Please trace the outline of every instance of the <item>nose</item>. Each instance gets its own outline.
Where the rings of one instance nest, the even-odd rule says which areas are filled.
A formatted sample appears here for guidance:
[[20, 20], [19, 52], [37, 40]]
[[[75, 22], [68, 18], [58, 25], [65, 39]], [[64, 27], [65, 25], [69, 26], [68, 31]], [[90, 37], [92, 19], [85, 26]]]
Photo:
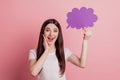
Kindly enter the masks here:
[[52, 36], [53, 35], [53, 31], [50, 31], [50, 34], [48, 35]]

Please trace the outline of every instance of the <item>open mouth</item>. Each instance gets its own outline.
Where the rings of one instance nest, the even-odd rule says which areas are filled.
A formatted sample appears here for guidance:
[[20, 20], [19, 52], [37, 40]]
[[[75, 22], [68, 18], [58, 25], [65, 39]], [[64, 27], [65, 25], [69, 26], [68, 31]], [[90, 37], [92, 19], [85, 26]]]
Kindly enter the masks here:
[[56, 37], [49, 37], [48, 35], [47, 39], [48, 37], [48, 42], [52, 42], [55, 38]]

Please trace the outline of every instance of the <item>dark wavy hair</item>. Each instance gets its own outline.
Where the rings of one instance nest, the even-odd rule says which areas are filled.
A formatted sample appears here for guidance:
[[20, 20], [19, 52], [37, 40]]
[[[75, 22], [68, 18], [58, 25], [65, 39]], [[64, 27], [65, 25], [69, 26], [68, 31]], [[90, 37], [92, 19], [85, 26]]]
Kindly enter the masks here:
[[55, 43], [56, 51], [56, 57], [57, 57], [60, 69], [60, 74], [63, 75], [65, 71], [65, 65], [66, 67], [65, 61], [64, 48], [63, 38], [62, 33], [61, 25], [59, 23], [56, 19], [47, 19], [42, 25], [40, 33], [39, 38], [37, 49], [37, 61], [39, 59], [44, 52], [45, 48], [44, 50], [43, 41], [44, 40], [43, 36], [45, 28], [48, 24], [54, 24], [58, 27], [59, 33], [58, 32], [58, 37]]

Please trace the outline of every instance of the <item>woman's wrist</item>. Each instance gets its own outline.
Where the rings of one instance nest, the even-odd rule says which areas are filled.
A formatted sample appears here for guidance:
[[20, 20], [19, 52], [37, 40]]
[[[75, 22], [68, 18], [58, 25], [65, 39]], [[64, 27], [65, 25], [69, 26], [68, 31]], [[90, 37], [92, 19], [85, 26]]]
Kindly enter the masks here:
[[44, 52], [49, 52], [49, 48], [48, 48], [44, 50], [46, 51]]

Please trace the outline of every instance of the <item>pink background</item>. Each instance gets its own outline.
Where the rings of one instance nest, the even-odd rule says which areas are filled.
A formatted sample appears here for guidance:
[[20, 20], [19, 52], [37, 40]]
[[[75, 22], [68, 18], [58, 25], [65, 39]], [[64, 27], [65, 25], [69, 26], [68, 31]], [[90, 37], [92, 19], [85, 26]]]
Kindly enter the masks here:
[[67, 63], [67, 67], [66, 72], [67, 80], [120, 80], [120, 30], [120, 1], [118, 0], [0, 0], [0, 80], [35, 80], [35, 78], [31, 77], [28, 70], [28, 57], [29, 49], [34, 48], [36, 48], [40, 29], [40, 27], [44, 20], [48, 19], [49, 18], [55, 18], [59, 21], [62, 26], [64, 38], [65, 47], [66, 47], [70, 48], [73, 53], [79, 56], [80, 55], [82, 39], [82, 30], [70, 29], [72, 28], [66, 29], [67, 25], [66, 20], [67, 19], [66, 14], [74, 8], [80, 8], [82, 7], [93, 8], [98, 17], [98, 21], [95, 24], [93, 28], [91, 28], [93, 34], [90, 40], [89, 41], [89, 52], [87, 62], [87, 68], [83, 69], [77, 67], [69, 63]]

